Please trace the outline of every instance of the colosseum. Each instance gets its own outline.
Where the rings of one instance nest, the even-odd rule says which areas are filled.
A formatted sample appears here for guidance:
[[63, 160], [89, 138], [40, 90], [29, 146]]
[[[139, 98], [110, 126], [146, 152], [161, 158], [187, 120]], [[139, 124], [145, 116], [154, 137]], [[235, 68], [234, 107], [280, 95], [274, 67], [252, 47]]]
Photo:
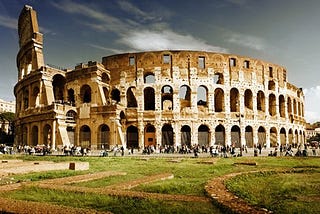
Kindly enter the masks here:
[[149, 146], [161, 146], [170, 145], [175, 147], [196, 145], [204, 146], [229, 145], [253, 147], [258, 144], [270, 147], [285, 144], [299, 145], [305, 143], [304, 95], [302, 89], [287, 82], [287, 72], [284, 67], [256, 59], [236, 55], [199, 51], [181, 51], [170, 50], [120, 54], [103, 57], [101, 62], [90, 62], [76, 65], [74, 69], [62, 69], [44, 64], [43, 51], [43, 36], [39, 31], [36, 13], [30, 6], [25, 6], [19, 16], [18, 29], [20, 50], [17, 55], [18, 81], [14, 89], [16, 100], [16, 130], [15, 145], [48, 145], [54, 148], [74, 145], [94, 149], [110, 149], [118, 144], [126, 148], [143, 148]]

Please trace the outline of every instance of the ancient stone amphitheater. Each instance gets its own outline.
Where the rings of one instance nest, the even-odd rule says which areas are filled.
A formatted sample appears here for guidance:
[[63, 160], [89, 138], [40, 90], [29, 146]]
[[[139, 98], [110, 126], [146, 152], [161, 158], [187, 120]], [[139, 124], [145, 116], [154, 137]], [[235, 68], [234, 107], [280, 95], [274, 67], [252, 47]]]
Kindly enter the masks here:
[[30, 6], [24, 6], [19, 19], [19, 38], [20, 50], [17, 56], [18, 80], [14, 90], [16, 98], [16, 145], [49, 145], [53, 148], [74, 145], [96, 149], [111, 148], [116, 145], [128, 148], [142, 148], [148, 146], [163, 146], [170, 145], [175, 147], [184, 145], [191, 146], [197, 144], [201, 146], [229, 145], [253, 147], [258, 144], [269, 147], [284, 144], [298, 145], [305, 143], [304, 92], [287, 81], [287, 72], [284, 67], [252, 58], [234, 55], [200, 51], [174, 51], [170, 50], [122, 54], [104, 57], [101, 63], [90, 61], [86, 64], [76, 65], [74, 69], [63, 69], [52, 66], [45, 65], [42, 52], [43, 38], [38, 28], [36, 13]]

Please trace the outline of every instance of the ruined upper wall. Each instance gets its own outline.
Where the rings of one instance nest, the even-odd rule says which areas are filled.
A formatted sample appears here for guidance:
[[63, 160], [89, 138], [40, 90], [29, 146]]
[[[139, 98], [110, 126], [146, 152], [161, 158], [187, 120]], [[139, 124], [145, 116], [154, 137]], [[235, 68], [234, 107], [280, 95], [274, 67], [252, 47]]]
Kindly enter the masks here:
[[137, 70], [141, 68], [145, 71], [153, 71], [155, 67], [159, 67], [163, 70], [170, 69], [177, 66], [181, 70], [196, 68], [198, 72], [203, 74], [208, 73], [208, 69], [213, 69], [215, 73], [222, 73], [227, 69], [229, 70], [231, 75], [242, 70], [245, 76], [251, 76], [252, 72], [257, 76], [257, 80], [262, 81], [266, 78], [278, 82], [280, 87], [284, 87], [284, 85], [287, 80], [287, 73], [285, 68], [281, 66], [260, 60], [254, 59], [247, 57], [230, 54], [225, 54], [201, 51], [155, 51], [151, 52], [145, 52], [121, 54], [103, 57], [102, 63], [110, 72], [112, 81], [120, 79], [120, 73], [124, 71], [130, 76], [136, 76]]

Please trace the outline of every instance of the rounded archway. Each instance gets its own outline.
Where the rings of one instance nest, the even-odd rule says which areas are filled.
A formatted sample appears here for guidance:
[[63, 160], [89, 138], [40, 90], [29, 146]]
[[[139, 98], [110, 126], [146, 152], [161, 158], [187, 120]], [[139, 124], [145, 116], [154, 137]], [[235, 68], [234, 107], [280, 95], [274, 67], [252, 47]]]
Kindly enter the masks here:
[[105, 124], [103, 124], [99, 126], [98, 133], [98, 141], [97, 148], [100, 149], [110, 149], [110, 128]]
[[48, 146], [50, 146], [51, 148], [52, 144], [51, 139], [52, 135], [51, 126], [47, 124], [46, 124], [43, 129], [43, 145]]
[[241, 146], [240, 131], [240, 127], [236, 125], [234, 125], [233, 127], [232, 125], [231, 132], [231, 141], [232, 145], [236, 147], [236, 148], [240, 148]]
[[253, 148], [254, 143], [253, 142], [253, 130], [251, 126], [247, 126], [245, 129], [245, 134], [246, 146], [249, 148]]
[[80, 146], [83, 148], [87, 148], [91, 146], [91, 131], [89, 126], [85, 125], [83, 125], [80, 129]]
[[208, 126], [206, 125], [200, 125], [198, 129], [198, 145], [201, 146], [208, 147], [210, 143], [210, 130]]
[[127, 146], [128, 150], [130, 147], [130, 149], [135, 148], [139, 148], [139, 144], [138, 139], [139, 141], [138, 134], [138, 128], [134, 126], [129, 126], [127, 129]]
[[215, 129], [215, 144], [218, 145], [225, 146], [225, 130], [224, 126], [220, 124], [221, 125], [218, 125]]
[[173, 146], [174, 144], [174, 140], [173, 135], [174, 135], [172, 126], [170, 125], [172, 124], [165, 124], [164, 126], [163, 124], [162, 131], [162, 140], [161, 145], [164, 146], [168, 145], [169, 146]]
[[145, 142], [144, 140], [145, 147], [152, 146], [156, 146], [156, 136], [155, 134], [156, 130], [154, 126], [150, 124], [148, 124], [145, 128]]
[[183, 127], [182, 125], [181, 132], [181, 144], [182, 146], [185, 145], [189, 147], [190, 149], [191, 145], [191, 129], [188, 125], [184, 125]]

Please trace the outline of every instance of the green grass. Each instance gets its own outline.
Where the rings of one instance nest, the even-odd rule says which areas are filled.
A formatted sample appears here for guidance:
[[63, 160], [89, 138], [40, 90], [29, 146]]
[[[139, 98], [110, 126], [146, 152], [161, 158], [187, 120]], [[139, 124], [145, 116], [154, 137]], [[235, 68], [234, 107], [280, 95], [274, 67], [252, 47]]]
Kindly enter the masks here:
[[[150, 158], [146, 161], [136, 157], [56, 157], [46, 156], [42, 157], [30, 156], [2, 156], [1, 159], [7, 159], [12, 157], [35, 161], [48, 160], [56, 162], [67, 161], [84, 161], [89, 162], [91, 168], [87, 171], [70, 171], [66, 170], [27, 174], [14, 176], [14, 180], [27, 181], [35, 181], [105, 171], [113, 171], [126, 172], [127, 175], [109, 177], [88, 182], [77, 183], [71, 185], [95, 188], [124, 183], [151, 175], [163, 173], [172, 173], [175, 178], [137, 186], [132, 190], [155, 193], [205, 196], [204, 187], [209, 180], [215, 177], [234, 172], [243, 172], [257, 170], [296, 170], [301, 169], [301, 173], [278, 173], [266, 172], [239, 176], [227, 182], [229, 188], [241, 197], [260, 207], [265, 207], [277, 213], [314, 213], [311, 211], [319, 211], [319, 206], [309, 204], [319, 204], [319, 175], [320, 167], [319, 158], [267, 157], [256, 157], [226, 158], [219, 159], [215, 164], [198, 163], [207, 159], [184, 158], [178, 163], [169, 162], [170, 158]], [[120, 197], [92, 194], [88, 194], [41, 189], [36, 187], [23, 187], [25, 188], [4, 194], [0, 192], [0, 196], [26, 200], [48, 202], [76, 207], [82, 207], [105, 211], [110, 211], [114, 213], [222, 213], [213, 203], [166, 201]], [[253, 162], [257, 162], [257, 166], [241, 165], [235, 165], [234, 162]], [[302, 188], [304, 184], [308, 188]]]

